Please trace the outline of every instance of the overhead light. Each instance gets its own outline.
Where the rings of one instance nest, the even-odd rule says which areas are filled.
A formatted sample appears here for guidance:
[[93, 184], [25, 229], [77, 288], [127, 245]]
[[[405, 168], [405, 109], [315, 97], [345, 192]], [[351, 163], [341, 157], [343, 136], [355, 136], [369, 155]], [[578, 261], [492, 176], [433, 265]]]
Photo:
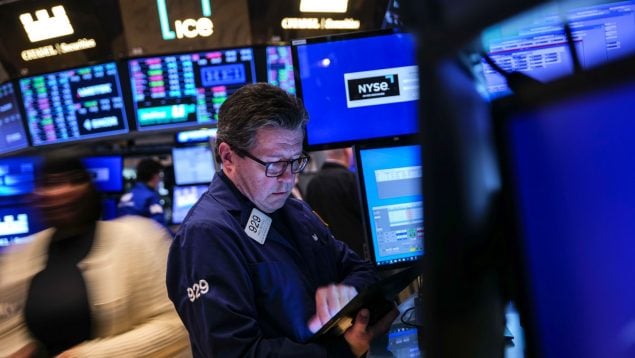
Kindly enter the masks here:
[[326, 13], [346, 13], [348, 5], [348, 0], [301, 0], [300, 5], [300, 11], [303, 12]]

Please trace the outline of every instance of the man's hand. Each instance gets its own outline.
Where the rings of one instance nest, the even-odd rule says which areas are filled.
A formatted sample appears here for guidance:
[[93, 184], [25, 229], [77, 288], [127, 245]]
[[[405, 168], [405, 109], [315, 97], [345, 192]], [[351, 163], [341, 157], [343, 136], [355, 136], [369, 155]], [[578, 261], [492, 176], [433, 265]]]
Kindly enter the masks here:
[[354, 324], [345, 331], [344, 336], [354, 355], [358, 357], [361, 356], [368, 351], [371, 343], [374, 338], [387, 332], [395, 318], [399, 315], [399, 311], [395, 308], [388, 313], [373, 325], [369, 327], [368, 323], [370, 319], [370, 315], [368, 309], [363, 309], [359, 311], [354, 321]]
[[321, 287], [316, 291], [316, 314], [309, 320], [308, 325], [309, 329], [312, 333], [316, 332], [325, 324], [342, 308], [357, 295], [357, 291], [353, 286], [331, 284], [327, 286]]

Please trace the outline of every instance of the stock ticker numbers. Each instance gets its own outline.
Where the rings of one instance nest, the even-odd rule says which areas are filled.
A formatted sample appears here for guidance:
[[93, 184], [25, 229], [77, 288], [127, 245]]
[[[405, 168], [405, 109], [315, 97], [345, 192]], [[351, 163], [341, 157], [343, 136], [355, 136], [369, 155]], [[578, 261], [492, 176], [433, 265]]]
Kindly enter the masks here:
[[128, 131], [123, 98], [116, 63], [108, 63], [20, 79], [20, 86], [29, 132], [34, 145], [39, 145], [70, 141], [121, 133]]

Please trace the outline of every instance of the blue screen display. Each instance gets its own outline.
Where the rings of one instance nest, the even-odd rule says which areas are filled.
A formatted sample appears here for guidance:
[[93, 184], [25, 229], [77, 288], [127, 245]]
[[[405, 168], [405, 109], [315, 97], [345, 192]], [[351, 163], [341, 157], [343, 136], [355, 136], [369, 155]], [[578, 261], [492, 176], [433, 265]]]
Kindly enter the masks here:
[[632, 161], [635, 150], [635, 108], [632, 104], [635, 97], [635, 82], [608, 89], [589, 93], [512, 115], [506, 130], [509, 144], [508, 158], [510, 165], [529, 289], [529, 298], [534, 311], [542, 357], [635, 357], [635, 287], [632, 282], [635, 274], [635, 166]]
[[193, 185], [191, 186], [176, 186], [173, 188], [172, 217], [172, 224], [180, 224], [184, 219], [191, 208], [208, 189], [208, 185]]
[[423, 198], [421, 190], [422, 167], [421, 160], [421, 145], [408, 145], [404, 146], [358, 149], [357, 155], [359, 172], [364, 196], [363, 200], [366, 212], [367, 226], [371, 234], [371, 253], [377, 265], [390, 265], [415, 260], [423, 254], [424, 221], [423, 214]]
[[13, 84], [9, 82], [4, 84], [0, 85], [0, 153], [6, 153], [28, 147], [28, 141], [18, 106], [18, 103]]
[[83, 158], [82, 161], [88, 172], [90, 172], [92, 176], [93, 182], [98, 189], [104, 192], [119, 192], [123, 190], [123, 160], [121, 156], [98, 156], [94, 157]]
[[29, 206], [22, 204], [16, 204], [18, 205], [4, 206], [0, 207], [0, 248], [19, 242], [28, 236], [44, 229], [44, 227], [33, 210]]
[[[483, 41], [487, 52], [494, 61], [507, 72], [519, 71], [542, 82], [546, 82], [573, 73], [573, 60], [568, 48], [561, 15], [570, 23], [576, 52], [583, 68], [590, 68], [635, 52], [635, 0], [604, 2], [599, 4], [580, 6], [580, 2], [572, 2], [578, 6], [556, 2], [547, 4], [521, 16], [511, 19], [484, 32]], [[511, 93], [506, 80], [483, 60], [483, 67], [488, 91], [493, 98]]]
[[307, 145], [317, 148], [323, 145], [342, 145], [375, 138], [412, 134], [418, 131], [417, 109], [419, 90], [413, 35], [393, 33], [345, 39], [330, 36], [323, 41], [294, 42], [294, 55], [298, 64], [296, 79], [296, 84], [300, 84], [300, 93], [310, 117], [307, 127]]
[[19, 82], [28, 128], [33, 145], [43, 145], [80, 140], [124, 133], [128, 132], [128, 127], [124, 102], [120, 84], [120, 80], [116, 62], [90, 66], [20, 79]]
[[39, 157], [12, 157], [0, 159], [0, 196], [11, 196], [28, 194], [33, 191], [35, 182], [35, 171], [39, 162]]
[[190, 53], [132, 59], [127, 62], [130, 76], [134, 109], [138, 130], [142, 131], [166, 128], [179, 128], [200, 125], [216, 125], [220, 106], [229, 96], [245, 84], [255, 82], [255, 62], [253, 48], [240, 48], [194, 53]]

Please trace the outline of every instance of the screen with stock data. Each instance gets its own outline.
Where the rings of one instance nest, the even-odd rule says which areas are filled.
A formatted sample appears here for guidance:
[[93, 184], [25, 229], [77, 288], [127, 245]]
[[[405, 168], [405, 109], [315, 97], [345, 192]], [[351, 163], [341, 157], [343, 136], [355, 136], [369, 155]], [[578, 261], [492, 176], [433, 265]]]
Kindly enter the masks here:
[[[485, 48], [492, 60], [506, 72], [521, 72], [542, 82], [547, 82], [573, 73], [574, 67], [573, 58], [568, 46], [563, 19], [570, 24], [575, 51], [583, 68], [590, 68], [635, 52], [635, 0], [622, 1], [582, 1], [567, 3], [552, 2], [486, 30], [482, 37]], [[493, 99], [511, 93], [505, 78], [483, 60], [483, 68], [488, 92]]]
[[370, 250], [374, 263], [379, 266], [397, 265], [416, 260], [423, 254], [424, 222], [423, 211], [423, 200], [421, 188], [422, 169], [421, 162], [421, 145], [409, 145], [393, 146], [388, 145], [375, 147], [356, 147], [356, 153], [361, 189], [363, 215], [367, 229], [370, 235]]
[[164, 128], [176, 128], [200, 125], [216, 125], [219, 108], [223, 102], [233, 93], [245, 84], [255, 82], [255, 64], [253, 50], [249, 48], [240, 48], [181, 54], [132, 59], [128, 63], [132, 92], [133, 103], [137, 126], [140, 131]]
[[267, 82], [279, 87], [292, 94], [296, 94], [291, 47], [289, 46], [267, 46], [266, 49], [267, 75]]
[[123, 97], [121, 92], [120, 77], [115, 62], [100, 64], [19, 79], [19, 85], [27, 123], [27, 129], [34, 146], [59, 143], [119, 134], [128, 132], [128, 127]]
[[28, 140], [24, 129], [21, 115], [19, 109], [15, 90], [11, 81], [0, 85], [0, 153], [5, 153], [28, 147]]

